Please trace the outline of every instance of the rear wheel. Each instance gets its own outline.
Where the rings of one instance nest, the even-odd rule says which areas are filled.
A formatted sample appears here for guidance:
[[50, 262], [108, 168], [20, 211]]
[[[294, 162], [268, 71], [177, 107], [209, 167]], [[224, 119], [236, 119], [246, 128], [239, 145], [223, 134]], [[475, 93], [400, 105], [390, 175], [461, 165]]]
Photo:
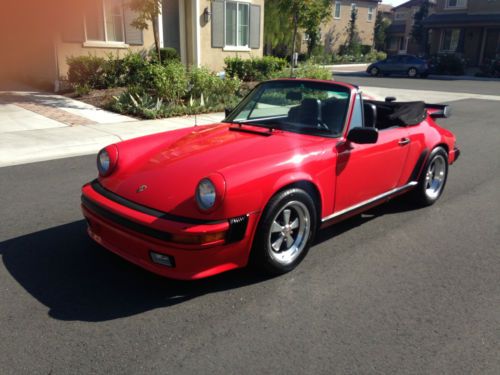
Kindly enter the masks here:
[[408, 77], [413, 78], [417, 77], [418, 73], [417, 69], [413, 67], [411, 68], [409, 68], [407, 73]]
[[374, 76], [378, 76], [380, 72], [378, 68], [376, 67], [372, 67], [370, 70], [370, 75], [376, 77]]
[[314, 203], [309, 194], [301, 189], [293, 188], [279, 193], [272, 198], [267, 206], [259, 223], [253, 245], [251, 261], [255, 265], [267, 273], [276, 275], [292, 271], [303, 259], [309, 250], [316, 228], [316, 211]]
[[441, 147], [436, 147], [431, 153], [419, 180], [417, 187], [413, 192], [413, 197], [416, 204], [423, 206], [428, 206], [434, 204], [440, 197], [444, 189], [447, 180], [448, 168], [448, 156], [445, 150]]

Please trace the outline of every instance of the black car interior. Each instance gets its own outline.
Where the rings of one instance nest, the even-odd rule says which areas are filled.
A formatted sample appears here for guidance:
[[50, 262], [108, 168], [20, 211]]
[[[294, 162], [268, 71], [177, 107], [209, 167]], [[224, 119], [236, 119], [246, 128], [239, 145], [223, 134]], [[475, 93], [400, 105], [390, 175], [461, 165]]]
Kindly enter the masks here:
[[290, 109], [287, 117], [287, 121], [296, 124], [300, 124], [301, 126], [317, 128], [327, 128], [334, 134], [339, 134], [342, 130], [345, 118], [341, 114], [345, 113], [348, 102], [347, 98], [345, 99], [341, 99], [332, 97], [324, 100], [309, 98], [302, 99], [301, 104]]

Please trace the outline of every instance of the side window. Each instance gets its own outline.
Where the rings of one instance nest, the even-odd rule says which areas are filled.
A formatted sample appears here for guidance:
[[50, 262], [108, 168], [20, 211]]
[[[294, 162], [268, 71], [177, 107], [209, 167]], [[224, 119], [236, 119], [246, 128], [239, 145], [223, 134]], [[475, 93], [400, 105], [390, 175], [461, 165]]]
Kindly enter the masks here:
[[363, 127], [363, 111], [362, 104], [360, 96], [360, 94], [356, 94], [352, 117], [351, 120], [350, 129], [356, 128], [359, 127]]

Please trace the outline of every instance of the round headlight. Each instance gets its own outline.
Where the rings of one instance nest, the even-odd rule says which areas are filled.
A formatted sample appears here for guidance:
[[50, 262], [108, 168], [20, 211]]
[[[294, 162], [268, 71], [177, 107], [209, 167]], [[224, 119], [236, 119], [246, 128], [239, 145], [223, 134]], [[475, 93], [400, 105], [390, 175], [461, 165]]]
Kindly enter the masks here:
[[98, 153], [97, 158], [97, 167], [100, 175], [104, 177], [110, 175], [113, 170], [116, 164], [118, 157], [118, 151], [116, 145], [112, 145], [103, 149]]
[[97, 166], [98, 170], [101, 175], [106, 175], [109, 170], [110, 166], [110, 160], [109, 153], [104, 149], [99, 152], [97, 160]]
[[200, 209], [204, 210], [208, 210], [212, 208], [215, 204], [217, 196], [215, 187], [211, 180], [206, 177], [199, 182], [196, 193], [196, 201]]

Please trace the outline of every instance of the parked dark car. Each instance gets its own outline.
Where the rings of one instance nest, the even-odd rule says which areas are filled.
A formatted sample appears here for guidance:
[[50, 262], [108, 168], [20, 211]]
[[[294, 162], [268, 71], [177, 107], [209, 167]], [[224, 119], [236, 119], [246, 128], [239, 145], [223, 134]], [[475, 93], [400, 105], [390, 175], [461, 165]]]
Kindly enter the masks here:
[[403, 75], [414, 78], [418, 76], [425, 77], [429, 74], [429, 65], [427, 61], [412, 55], [394, 55], [396, 56], [391, 56], [384, 60], [378, 61], [368, 66], [367, 73], [373, 76], [396, 74]]

